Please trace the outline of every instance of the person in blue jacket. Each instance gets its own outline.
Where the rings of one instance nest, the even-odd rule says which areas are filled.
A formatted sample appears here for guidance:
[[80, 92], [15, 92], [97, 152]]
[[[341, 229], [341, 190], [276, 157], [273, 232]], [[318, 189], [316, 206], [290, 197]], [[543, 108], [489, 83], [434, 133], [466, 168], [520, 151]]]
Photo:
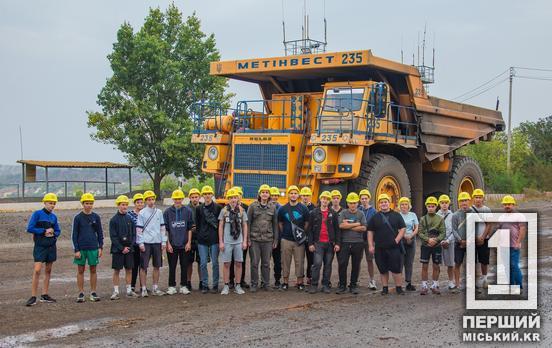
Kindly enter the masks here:
[[90, 297], [90, 301], [95, 302], [99, 301], [100, 299], [96, 292], [97, 277], [96, 268], [102, 255], [103, 245], [103, 231], [100, 216], [92, 211], [94, 203], [94, 196], [90, 193], [86, 193], [82, 195], [80, 200], [83, 207], [82, 211], [74, 217], [72, 229], [72, 240], [74, 252], [74, 259], [73, 263], [77, 266], [77, 284], [79, 291], [77, 302], [81, 303], [85, 301], [84, 290], [84, 274], [86, 265], [88, 262], [90, 275], [90, 286], [91, 290]]
[[40, 298], [40, 302], [49, 303], [53, 303], [57, 301], [48, 295], [49, 284], [50, 280], [53, 263], [57, 258], [57, 253], [56, 242], [61, 232], [57, 217], [53, 212], [58, 199], [56, 195], [52, 193], [48, 193], [43, 197], [44, 208], [33, 212], [28, 223], [27, 231], [33, 235], [34, 247], [33, 251], [34, 265], [34, 269], [32, 281], [32, 297], [26, 302], [26, 306], [34, 306], [37, 302], [38, 285], [42, 268], [42, 264], [45, 263], [44, 281], [42, 294]]

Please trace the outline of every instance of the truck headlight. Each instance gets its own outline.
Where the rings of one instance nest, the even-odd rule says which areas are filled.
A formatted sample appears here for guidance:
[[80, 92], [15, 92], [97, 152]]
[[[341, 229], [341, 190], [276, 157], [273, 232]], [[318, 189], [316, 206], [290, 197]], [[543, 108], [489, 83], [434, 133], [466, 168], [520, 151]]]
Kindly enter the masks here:
[[213, 161], [217, 159], [219, 154], [217, 147], [213, 146], [211, 146], [208, 150], [208, 158]]
[[324, 161], [326, 158], [326, 152], [324, 148], [320, 147], [319, 147], [315, 149], [313, 153], [313, 157], [314, 161], [319, 163]]

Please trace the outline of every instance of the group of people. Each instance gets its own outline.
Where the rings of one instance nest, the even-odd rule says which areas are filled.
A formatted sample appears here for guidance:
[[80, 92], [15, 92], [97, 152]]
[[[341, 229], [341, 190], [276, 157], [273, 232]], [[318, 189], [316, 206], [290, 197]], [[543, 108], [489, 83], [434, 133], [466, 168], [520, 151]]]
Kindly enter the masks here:
[[[199, 289], [202, 293], [219, 293], [227, 296], [231, 290], [240, 295], [247, 289], [251, 292], [289, 289], [291, 265], [293, 260], [296, 288], [313, 294], [319, 292], [332, 293], [331, 278], [333, 259], [337, 255], [339, 281], [336, 293], [359, 293], [359, 275], [364, 254], [367, 264], [369, 289], [377, 290], [374, 268], [374, 260], [380, 275], [382, 296], [389, 294], [389, 276], [393, 277], [396, 294], [401, 295], [406, 291], [416, 291], [412, 277], [417, 238], [420, 244], [421, 280], [420, 295], [439, 294], [440, 264], [447, 266], [449, 292], [458, 292], [460, 287], [460, 273], [466, 251], [466, 213], [480, 214], [491, 212], [484, 204], [484, 192], [480, 189], [458, 194], [459, 209], [455, 212], [450, 211], [450, 198], [446, 195], [428, 197], [425, 202], [427, 213], [419, 219], [412, 210], [410, 199], [404, 196], [398, 200], [399, 211], [391, 210], [391, 199], [385, 192], [376, 198], [377, 209], [370, 205], [371, 195], [367, 189], [348, 193], [345, 208], [341, 205], [342, 195], [338, 190], [320, 192], [318, 205], [313, 204], [311, 190], [293, 185], [286, 189], [288, 203], [280, 205], [281, 194], [279, 188], [261, 185], [258, 190], [258, 199], [248, 206], [242, 202], [243, 193], [240, 187], [233, 187], [226, 192], [227, 205], [221, 206], [215, 202], [213, 189], [209, 186], [188, 191], [189, 204], [184, 205], [185, 194], [179, 188], [172, 193], [173, 204], [163, 212], [155, 206], [157, 196], [151, 191], [135, 194], [131, 200], [122, 194], [116, 200], [117, 211], [109, 222], [113, 276], [112, 300], [120, 299], [120, 270], [125, 269], [125, 293], [127, 297], [142, 297], [181, 294], [191, 294], [193, 263], [198, 263]], [[84, 279], [87, 264], [90, 277], [90, 302], [98, 301], [96, 268], [103, 254], [104, 235], [100, 216], [93, 211], [94, 197], [90, 192], [81, 196], [82, 211], [73, 218], [72, 230], [73, 262], [77, 267], [78, 302], [85, 302]], [[33, 213], [26, 230], [34, 235], [32, 297], [25, 304], [31, 306], [39, 302], [56, 302], [48, 295], [49, 281], [53, 263], [57, 257], [56, 241], [61, 232], [54, 210], [57, 200], [56, 194], [48, 193], [43, 198], [44, 208]], [[502, 224], [481, 223], [476, 226], [476, 256], [481, 269], [477, 287], [486, 287], [490, 251], [487, 240], [499, 227], [511, 230], [511, 282], [521, 286], [522, 278], [519, 268], [519, 251], [526, 232], [525, 224], [506, 221]], [[160, 269], [163, 265], [164, 252], [169, 264], [168, 290], [164, 293], [159, 286]], [[502, 201], [505, 213], [513, 213], [516, 203], [512, 196], [505, 196]], [[250, 285], [245, 282], [245, 263], [248, 250], [250, 257]], [[42, 294], [38, 299], [38, 284], [43, 267], [45, 272]], [[223, 263], [223, 287], [219, 290], [219, 255]], [[146, 288], [148, 268], [152, 277], [151, 289]], [[271, 258], [273, 263], [274, 283], [270, 284]], [[431, 285], [428, 274], [430, 259], [432, 263]], [[177, 270], [180, 264], [180, 281], [177, 289]], [[210, 280], [208, 265], [210, 261], [211, 265]], [[403, 291], [403, 272], [406, 286]]]

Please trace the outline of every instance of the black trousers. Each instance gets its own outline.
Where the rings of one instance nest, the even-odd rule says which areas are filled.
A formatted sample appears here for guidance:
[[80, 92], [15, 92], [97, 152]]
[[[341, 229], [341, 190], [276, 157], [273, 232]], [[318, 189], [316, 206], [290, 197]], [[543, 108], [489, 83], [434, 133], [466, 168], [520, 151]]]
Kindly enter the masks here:
[[189, 253], [182, 249], [174, 249], [172, 253], [167, 252], [167, 256], [169, 265], [169, 287], [176, 287], [176, 269], [179, 262], [180, 264], [180, 271], [181, 275], [180, 280], [180, 286], [187, 286], [187, 268], [189, 260]]
[[350, 284], [352, 285], [356, 285], [358, 281], [360, 271], [360, 267], [364, 252], [365, 245], [366, 244], [362, 242], [358, 243], [352, 243], [342, 242], [340, 251], [337, 254], [338, 263], [339, 283], [340, 286], [347, 286], [347, 271], [350, 258], [351, 259], [352, 267], [351, 271]]
[[272, 255], [274, 266], [274, 277], [275, 281], [280, 281], [282, 276], [281, 252], [281, 241], [278, 241], [278, 244], [276, 248], [272, 250]]
[[306, 252], [307, 264], [306, 277], [308, 278], [312, 278], [312, 269], [314, 257], [314, 253], [309, 251], [307, 246], [306, 245], [305, 252]]
[[135, 288], [136, 283], [139, 276], [140, 260], [140, 249], [138, 245], [134, 245], [133, 248], [134, 251], [133, 254], [134, 261], [132, 271], [132, 277], [131, 284], [132, 288]]
[[[246, 263], [248, 249], [247, 249], [243, 251], [243, 255], [242, 272], [241, 278], [239, 282], [240, 283], [244, 283], [245, 279], [246, 267], [247, 261]], [[230, 267], [230, 271], [229, 282], [231, 283], [235, 283], [234, 264], [234, 259], [232, 255], [232, 259]]]

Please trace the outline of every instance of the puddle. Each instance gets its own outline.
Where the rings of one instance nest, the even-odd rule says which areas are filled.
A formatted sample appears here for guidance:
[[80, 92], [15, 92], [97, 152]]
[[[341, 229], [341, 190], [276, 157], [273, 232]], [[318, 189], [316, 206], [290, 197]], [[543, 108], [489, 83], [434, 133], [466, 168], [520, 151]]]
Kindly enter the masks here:
[[82, 332], [97, 329], [104, 326], [108, 322], [112, 320], [112, 318], [105, 318], [103, 319], [91, 320], [79, 322], [75, 324], [67, 325], [56, 328], [47, 329], [35, 331], [36, 332], [12, 336], [8, 336], [0, 339], [0, 347], [19, 347], [27, 344], [49, 340], [62, 338]]

